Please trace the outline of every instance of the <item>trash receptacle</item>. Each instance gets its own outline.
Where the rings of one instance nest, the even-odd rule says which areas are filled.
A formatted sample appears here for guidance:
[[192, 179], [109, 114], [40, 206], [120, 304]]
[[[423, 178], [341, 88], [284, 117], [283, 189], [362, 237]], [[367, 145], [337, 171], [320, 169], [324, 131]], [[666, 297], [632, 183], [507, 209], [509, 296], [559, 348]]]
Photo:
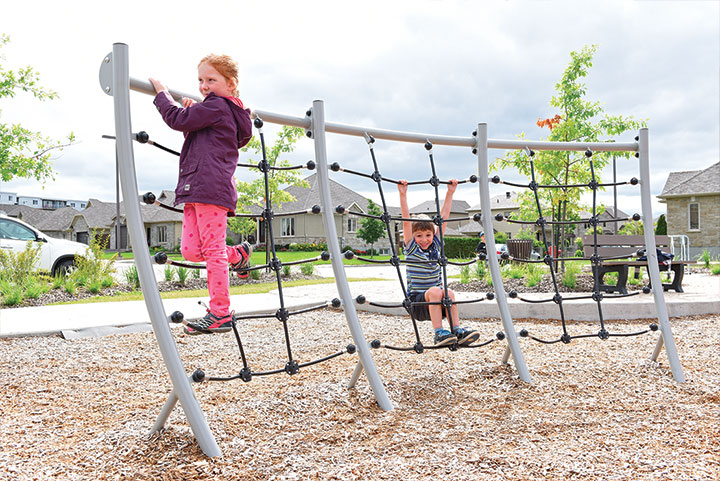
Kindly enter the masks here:
[[533, 245], [533, 241], [530, 239], [507, 239], [507, 246], [509, 254], [514, 258], [521, 259], [530, 259], [530, 254], [532, 250]]

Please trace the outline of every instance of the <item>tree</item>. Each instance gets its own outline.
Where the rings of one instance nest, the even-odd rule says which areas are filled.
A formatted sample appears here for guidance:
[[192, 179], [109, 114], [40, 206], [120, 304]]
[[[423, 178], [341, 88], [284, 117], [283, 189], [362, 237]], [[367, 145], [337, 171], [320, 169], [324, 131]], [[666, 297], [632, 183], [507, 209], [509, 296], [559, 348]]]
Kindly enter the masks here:
[[[549, 104], [560, 112], [546, 119], [538, 119], [537, 124], [540, 128], [548, 128], [550, 133], [545, 140], [551, 141], [596, 142], [609, 140], [629, 130], [634, 130], [646, 125], [645, 121], [619, 115], [605, 115], [601, 103], [585, 100], [586, 86], [580, 80], [588, 75], [596, 49], [595, 45], [585, 47], [578, 52], [570, 52], [571, 60], [555, 87], [556, 91]], [[588, 184], [592, 178], [590, 166], [584, 152], [540, 151], [533, 157], [536, 182], [542, 185], [569, 185]], [[538, 190], [541, 206], [550, 212], [543, 212], [543, 218], [555, 221], [564, 221], [578, 219], [580, 210], [589, 210], [580, 201], [582, 194], [589, 191], [590, 187], [563, 187]], [[493, 163], [493, 169], [513, 168], [529, 178], [531, 174], [529, 158], [524, 151], [511, 151]], [[536, 220], [538, 216], [534, 195], [530, 190], [520, 194], [520, 207], [518, 218], [522, 220]], [[600, 183], [600, 172], [608, 163], [611, 155], [629, 157], [631, 153], [618, 153], [596, 152], [591, 157], [596, 180]], [[565, 226], [553, 229], [553, 238], [559, 238], [559, 244], [565, 245]], [[526, 138], [523, 132], [517, 137]]]
[[667, 223], [666, 219], [665, 214], [661, 214], [658, 219], [656, 224], [655, 231], [654, 230], [655, 235], [667, 235]]
[[[372, 218], [364, 218], [359, 221], [360, 226], [357, 231], [356, 235], [361, 239], [371, 246], [371, 258], [374, 254], [373, 244], [385, 234], [386, 230], [385, 224], [380, 220]], [[383, 213], [380, 207], [370, 199], [368, 200], [367, 214], [378, 216]]]
[[[68, 137], [68, 142], [64, 144], [42, 136], [40, 132], [36, 132], [23, 127], [19, 124], [7, 124], [0, 121], [0, 178], [6, 182], [14, 178], [33, 178], [42, 182], [53, 179], [53, 172], [50, 160], [51, 151], [56, 149], [61, 150], [74, 142], [74, 136], [71, 132]], [[16, 72], [12, 70], [5, 70], [0, 63], [0, 99], [6, 97], [12, 98], [20, 91], [29, 93], [40, 101], [55, 99], [58, 95], [54, 91], [45, 89], [37, 84], [39, 77], [37, 73], [30, 67], [21, 68]], [[0, 33], [0, 48], [10, 42], [9, 37]], [[0, 62], [4, 57], [0, 56]]]
[[642, 221], [637, 221], [631, 220], [627, 222], [620, 228], [618, 233], [622, 235], [644, 235], [644, 225]]
[[[294, 201], [294, 197], [282, 188], [290, 184], [308, 187], [307, 181], [302, 180], [299, 170], [269, 170], [268, 175], [269, 192], [273, 210], [280, 208], [283, 203]], [[295, 127], [283, 126], [271, 148], [266, 146], [266, 159], [270, 167], [290, 167], [289, 161], [281, 158], [283, 154], [292, 152], [298, 139], [304, 136], [304, 129]], [[250, 213], [250, 206], [259, 206], [265, 209], [265, 185], [264, 176], [262, 175], [257, 179], [249, 182], [241, 181], [237, 182], [238, 199], [236, 211], [240, 213]], [[256, 221], [249, 218], [231, 217], [228, 221], [229, 228], [235, 232], [247, 235], [255, 232]], [[249, 159], [249, 163], [256, 163], [262, 160], [262, 146], [259, 138], [253, 137], [242, 150], [246, 152], [250, 150], [259, 155], [258, 160]], [[268, 263], [271, 249], [267, 248], [266, 253]], [[269, 236], [265, 237], [269, 243]]]

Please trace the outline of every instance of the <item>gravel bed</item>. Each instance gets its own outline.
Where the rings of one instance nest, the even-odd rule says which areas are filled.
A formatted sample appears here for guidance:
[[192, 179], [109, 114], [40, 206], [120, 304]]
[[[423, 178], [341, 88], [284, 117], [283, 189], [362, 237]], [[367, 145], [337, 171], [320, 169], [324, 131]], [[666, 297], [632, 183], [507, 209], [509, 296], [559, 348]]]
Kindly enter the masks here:
[[[304, 369], [298, 374], [255, 378], [251, 382], [203, 383], [194, 389], [224, 456], [210, 460], [201, 453], [181, 409], [176, 408], [161, 435], [147, 435], [171, 387], [152, 332], [70, 340], [37, 337], [0, 339], [0, 440], [0, 479], [17, 480], [201, 480], [426, 480], [430, 478], [460, 480], [529, 480], [554, 479], [623, 480], [711, 480], [720, 478], [720, 372], [716, 348], [720, 343], [720, 315], [671, 320], [687, 382], [681, 385], [673, 381], [664, 353], [656, 364], [648, 361], [658, 336], [581, 340], [548, 346], [522, 338], [520, 342], [534, 383], [519, 382], [513, 367], [499, 364], [506, 345], [498, 341], [477, 349], [427, 351], [421, 355], [380, 349], [372, 353], [396, 410], [381, 412], [363, 375], [353, 391], [346, 388], [358, 355], [345, 355]], [[327, 309], [292, 317], [290, 322], [293, 357], [301, 363], [341, 350], [351, 341], [343, 313]], [[201, 368], [209, 375], [233, 375], [242, 367], [232, 333], [191, 337], [172, 330], [187, 372]], [[288, 360], [281, 326], [276, 320], [249, 320], [239, 326], [250, 365], [255, 371], [282, 368]], [[366, 313], [359, 314], [367, 338], [393, 345], [411, 345], [414, 341], [410, 319]], [[542, 337], [558, 337], [558, 322], [523, 320], [522, 325]], [[497, 318], [467, 322], [481, 333], [481, 340], [490, 340], [501, 325]], [[608, 322], [608, 329], [618, 332], [634, 331], [650, 322]], [[432, 342], [429, 324], [419, 324], [424, 343]], [[568, 324], [572, 333], [596, 329], [585, 324]]]

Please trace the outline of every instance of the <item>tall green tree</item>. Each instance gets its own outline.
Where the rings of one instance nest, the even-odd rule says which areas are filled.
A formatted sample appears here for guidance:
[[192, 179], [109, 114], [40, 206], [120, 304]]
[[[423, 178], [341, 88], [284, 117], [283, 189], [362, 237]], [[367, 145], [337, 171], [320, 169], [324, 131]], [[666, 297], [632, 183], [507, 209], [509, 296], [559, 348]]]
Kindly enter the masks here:
[[658, 219], [655, 228], [655, 232], [654, 230], [655, 235], [667, 235], [667, 223], [666, 219], [665, 214], [661, 214]]
[[[66, 143], [62, 143], [43, 136], [40, 132], [33, 131], [18, 124], [0, 122], [0, 178], [6, 182], [14, 178], [33, 178], [42, 182], [53, 179], [53, 172], [50, 158], [52, 150], [65, 148], [74, 141], [74, 135], [70, 133]], [[21, 68], [17, 71], [7, 70], [1, 64], [5, 57], [0, 54], [0, 99], [15, 97], [18, 92], [25, 92], [30, 94], [40, 101], [49, 100], [57, 98], [57, 93], [51, 90], [46, 89], [38, 85], [39, 75], [30, 67]], [[0, 34], [0, 49], [10, 42], [9, 37], [4, 34]]]
[[[374, 254], [374, 243], [378, 241], [386, 232], [385, 224], [380, 220], [372, 218], [364, 218], [359, 221], [360, 226], [357, 231], [356, 235], [361, 239], [371, 246], [371, 258]], [[367, 214], [378, 216], [382, 215], [382, 209], [370, 199], [368, 200]]]
[[[610, 141], [629, 130], [636, 130], [646, 125], [645, 121], [628, 116], [605, 114], [600, 102], [586, 99], [587, 87], [581, 80], [588, 76], [598, 46], [592, 45], [570, 53], [570, 62], [555, 86], [555, 94], [550, 101], [550, 106], [556, 109], [554, 116], [537, 120], [537, 126], [549, 128], [549, 134], [543, 141], [590, 142]], [[569, 185], [586, 184], [592, 179], [589, 161], [584, 152], [540, 151], [533, 156], [537, 184]], [[560, 221], [579, 219], [581, 210], [591, 210], [581, 203], [581, 196], [586, 192], [590, 191], [590, 187], [563, 187], [559, 188], [542, 189], [538, 191], [545, 219]], [[492, 164], [494, 169], [512, 168], [529, 178], [531, 173], [529, 158], [524, 151], [511, 151]], [[533, 192], [528, 191], [521, 194], [518, 218], [522, 220], [536, 220], [538, 215]], [[600, 173], [612, 157], [629, 157], [631, 153], [617, 153], [597, 152], [591, 157], [596, 179], [601, 182]], [[554, 238], [565, 239], [565, 225], [555, 230]], [[524, 139], [526, 134], [522, 133], [518, 137]]]

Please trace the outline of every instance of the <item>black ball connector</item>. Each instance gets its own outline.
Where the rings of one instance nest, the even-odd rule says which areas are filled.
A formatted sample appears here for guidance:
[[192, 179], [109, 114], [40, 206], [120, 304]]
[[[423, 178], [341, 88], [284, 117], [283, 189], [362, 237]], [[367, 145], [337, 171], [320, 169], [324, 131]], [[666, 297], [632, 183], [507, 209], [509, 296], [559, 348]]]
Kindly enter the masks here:
[[432, 150], [433, 146], [433, 145], [430, 141], [426, 141], [426, 143], [424, 145], [425, 149], [428, 151]]
[[376, 349], [380, 348], [381, 346], [381, 342], [377, 339], [375, 339], [371, 341], [370, 346], [371, 348]]
[[478, 151], [475, 147], [474, 149], [473, 147], [472, 152], [475, 155], [477, 155]]
[[338, 172], [340, 169], [341, 168], [339, 163], [338, 162], [334, 162], [330, 165], [330, 169], [335, 172]]
[[518, 297], [518, 295], [516, 291], [515, 290], [511, 290], [508, 294], [510, 298], [514, 299]]
[[558, 304], [562, 304], [563, 297], [559, 294], [555, 294], [552, 299], [554, 303]]
[[341, 300], [337, 298], [333, 298], [331, 301], [331, 306], [335, 308], [340, 308], [342, 304]]
[[278, 309], [275, 314], [275, 317], [282, 322], [286, 322], [289, 318], [289, 310], [283, 307]]
[[474, 174], [469, 177], [469, 181], [472, 183], [477, 183], [478, 179], [477, 175], [474, 175]]
[[654, 332], [658, 330], [658, 325], [654, 323], [651, 323], [649, 327], [651, 331], [653, 331]]
[[509, 252], [502, 252], [500, 257], [502, 258], [500, 259], [506, 260], [510, 259], [510, 255]]
[[184, 316], [182, 312], [178, 311], [174, 311], [170, 316], [170, 318], [171, 322], [176, 323], [180, 323], [184, 320]]
[[564, 333], [561, 337], [560, 339], [563, 343], [568, 344], [572, 341], [572, 337], [567, 333]]
[[477, 130], [475, 130], [472, 132], [472, 136], [475, 136], [473, 137], [477, 136]]
[[325, 251], [323, 251], [320, 256], [321, 258], [321, 260], [325, 261], [330, 260], [330, 256], [329, 252]]
[[321, 208], [318, 204], [312, 206], [311, 211], [314, 214], [320, 214], [321, 212]]
[[481, 261], [485, 261], [487, 258], [487, 256], [485, 252], [482, 252], [478, 253], [478, 260]]
[[348, 250], [343, 254], [345, 258], [345, 259], [350, 260], [354, 258], [355, 256], [354, 252], [350, 250]]
[[346, 347], [346, 351], [348, 354], [352, 354], [355, 353], [357, 349], [355, 345], [351, 344], [350, 344]]
[[649, 286], [644, 286], [642, 290], [643, 293], [646, 294], [650, 294], [652, 290]]
[[489, 300], [493, 300], [495, 298], [495, 294], [493, 292], [489, 292], [486, 294], [486, 298]]
[[636, 141], [639, 141], [639, 136], [637, 136], [633, 139]]
[[598, 333], [598, 337], [603, 340], [605, 340], [609, 339], [610, 335], [608, 331], [605, 329], [601, 329]]
[[293, 375], [298, 373], [299, 371], [299, 364], [295, 361], [291, 361], [293, 362], [288, 362], [285, 367], [285, 372], [289, 375]]
[[500, 222], [503, 221], [504, 217], [504, 215], [502, 214], [496, 214], [494, 217], [496, 221]]
[[335, 209], [336, 212], [340, 214], [343, 214], [345, 211], [345, 207], [341, 205], [338, 205]]
[[588, 147], [585, 152], [585, 156], [588, 158], [592, 157], [593, 153]]
[[639, 181], [636, 177], [632, 177], [630, 181], [630, 184], [632, 185], [636, 185], [640, 182]]
[[252, 373], [249, 367], [243, 367], [240, 371], [240, 377], [242, 381], [246, 382], [250, 382], [252, 378]]
[[167, 262], [168, 258], [166, 253], [164, 252], [159, 252], [154, 255], [154, 259], [155, 263], [160, 264], [164, 264]]
[[519, 333], [520, 337], [521, 337], [525, 338], [529, 336], [529, 332], [525, 329], [522, 329]]
[[413, 350], [417, 353], [420, 354], [424, 352], [424, 346], [419, 342], [413, 346]]
[[312, 138], [313, 134], [312, 135], [312, 131], [308, 130], [307, 132], [306, 130], [306, 135], [308, 138]]
[[142, 198], [144, 203], [149, 205], [154, 204], [156, 200], [156, 196], [151, 192], [148, 192], [144, 194]]
[[639, 153], [636, 152], [634, 155], [636, 158], [639, 158]]
[[528, 150], [528, 154], [530, 157], [534, 157], [535, 155], [535, 151], [531, 149]]
[[368, 136], [368, 143], [373, 144], [375, 142], [375, 138], [373, 136], [369, 135]]
[[306, 168], [309, 170], [313, 170], [316, 168], [316, 164], [313, 160], [309, 160], [306, 164]]
[[501, 341], [505, 339], [505, 336], [504, 332], [500, 331], [498, 332], [497, 332], [495, 337], [496, 337], [497, 340], [501, 340]]
[[366, 299], [364, 295], [358, 295], [355, 300], [357, 304], [364, 304], [366, 301]]
[[258, 129], [262, 128], [264, 123], [261, 118], [260, 119], [259, 117], [254, 120], [254, 126]]
[[136, 134], [136, 140], [140, 143], [147, 143], [149, 140], [149, 134], [145, 131], [141, 131]]
[[499, 176], [497, 175], [496, 175], [492, 177], [491, 181], [496, 184], [499, 184], [501, 180]]
[[473, 221], [476, 222], [480, 223], [482, 219], [481, 214], [479, 213], [477, 213], [473, 215]]
[[199, 369], [195, 371], [194, 371], [192, 375], [192, 378], [193, 382], [199, 383], [203, 382], [205, 378], [205, 372]]
[[311, 117], [312, 115], [312, 110], [310, 109], [306, 111], [306, 115], [307, 117]]
[[635, 221], [639, 221], [641, 218], [640, 214], [636, 213], [634, 213], [632, 217], [633, 220]]

